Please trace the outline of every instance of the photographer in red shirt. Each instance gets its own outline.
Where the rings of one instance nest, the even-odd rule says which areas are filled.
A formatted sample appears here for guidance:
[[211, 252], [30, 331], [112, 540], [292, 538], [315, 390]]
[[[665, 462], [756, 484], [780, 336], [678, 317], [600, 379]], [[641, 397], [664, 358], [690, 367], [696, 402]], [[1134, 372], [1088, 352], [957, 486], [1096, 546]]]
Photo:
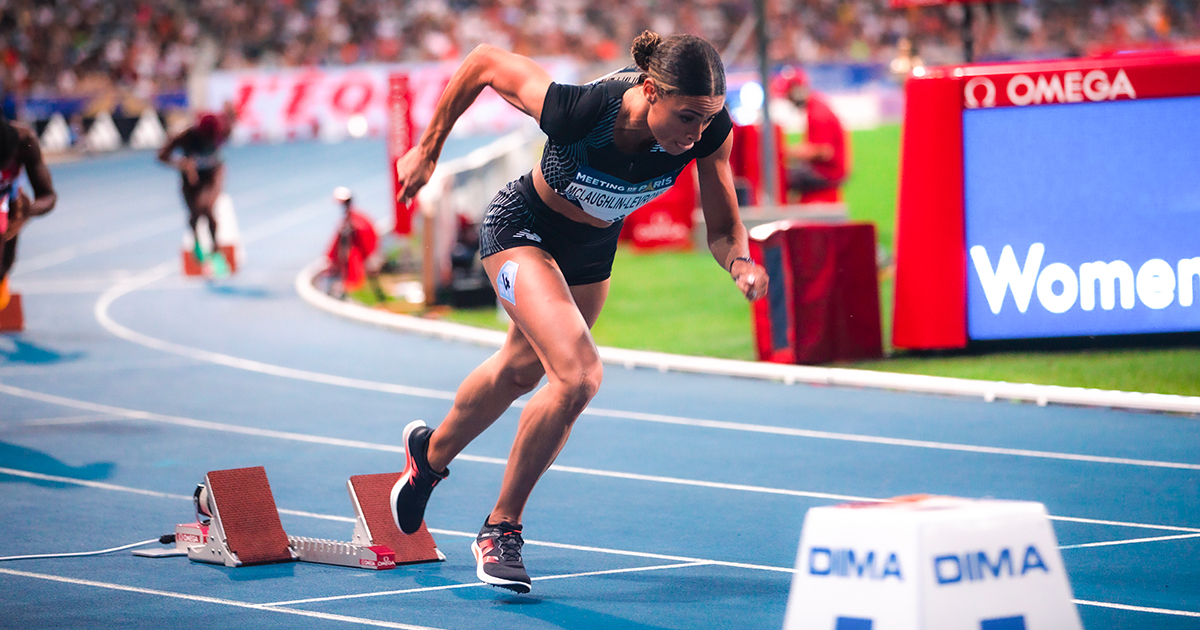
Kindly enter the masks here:
[[786, 66], [776, 77], [772, 83], [771, 95], [777, 98], [785, 98], [797, 107], [807, 120], [806, 139], [798, 145], [785, 148], [788, 190], [800, 194], [800, 203], [823, 202], [836, 202], [841, 200], [840, 187], [849, 175], [850, 149], [846, 133], [839, 119], [824, 99], [811, 89], [806, 73], [800, 67]]

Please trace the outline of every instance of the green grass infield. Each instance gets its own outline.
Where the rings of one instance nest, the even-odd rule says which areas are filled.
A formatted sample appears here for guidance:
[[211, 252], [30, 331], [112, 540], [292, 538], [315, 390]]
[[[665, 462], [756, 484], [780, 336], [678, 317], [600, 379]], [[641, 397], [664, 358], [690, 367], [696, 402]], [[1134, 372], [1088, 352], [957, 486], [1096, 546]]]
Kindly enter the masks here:
[[[609, 297], [593, 332], [598, 345], [688, 355], [748, 360], [756, 360], [750, 309], [726, 273], [707, 252], [638, 253], [622, 247], [615, 262]], [[886, 357], [882, 360], [841, 364], [837, 366], [882, 371], [998, 381], [1200, 396], [1200, 348], [1192, 346], [952, 353], [939, 355], [896, 352], [890, 347], [892, 288], [887, 268], [883, 269], [880, 285], [881, 317]], [[851, 219], [875, 222], [879, 242], [890, 260], [894, 239], [900, 126], [890, 125], [878, 129], [852, 132], [853, 172], [843, 191]], [[449, 321], [502, 330], [507, 326], [492, 308], [450, 311], [443, 316]]]

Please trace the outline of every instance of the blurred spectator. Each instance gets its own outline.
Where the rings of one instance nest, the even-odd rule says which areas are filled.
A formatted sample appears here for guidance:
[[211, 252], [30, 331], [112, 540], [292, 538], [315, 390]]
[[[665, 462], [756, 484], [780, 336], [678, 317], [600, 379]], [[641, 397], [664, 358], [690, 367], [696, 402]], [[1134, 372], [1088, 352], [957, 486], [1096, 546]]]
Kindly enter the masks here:
[[[190, 75], [215, 69], [456, 59], [483, 41], [530, 56], [574, 56], [594, 70], [608, 69], [625, 59], [624, 43], [646, 28], [662, 33], [689, 32], [713, 42], [731, 65], [753, 66], [756, 49], [753, 39], [754, 0], [633, 0], [605, 3], [569, 0], [195, 0], [191, 2], [75, 0], [0, 0], [0, 81], [6, 95], [91, 95], [108, 90], [112, 108], [127, 100], [132, 108], [162, 91], [183, 90]], [[897, 56], [899, 42], [906, 41], [931, 65], [959, 62], [962, 55], [961, 26], [965, 11], [973, 11], [976, 60], [1067, 56], [1195, 41], [1200, 37], [1200, 8], [1195, 0], [1018, 0], [895, 10], [888, 0], [768, 0], [771, 58], [783, 63], [865, 62], [888, 63]]]
[[805, 122], [804, 140], [793, 146], [785, 146], [787, 186], [790, 193], [798, 194], [800, 203], [823, 202], [836, 202], [841, 200], [840, 188], [850, 173], [850, 145], [842, 124], [827, 102], [812, 89], [804, 70], [788, 65], [773, 79], [770, 96], [787, 100], [799, 110]]

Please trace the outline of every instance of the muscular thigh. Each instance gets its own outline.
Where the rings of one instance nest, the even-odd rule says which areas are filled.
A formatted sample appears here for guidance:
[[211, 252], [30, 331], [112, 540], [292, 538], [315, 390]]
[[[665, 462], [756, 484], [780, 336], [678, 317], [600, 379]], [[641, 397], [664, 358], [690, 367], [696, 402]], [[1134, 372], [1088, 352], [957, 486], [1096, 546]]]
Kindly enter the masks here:
[[545, 371], [553, 377], [571, 370], [585, 369], [600, 360], [589, 328], [597, 319], [607, 293], [608, 280], [585, 285], [568, 286], [552, 256], [537, 247], [518, 247], [499, 252], [484, 259], [483, 264], [500, 297], [500, 302], [514, 322], [504, 351], [512, 353], [513, 363], [528, 363], [530, 351], [535, 354]]
[[7, 241], [0, 240], [0, 279], [5, 278], [15, 262], [16, 251], [18, 242], [18, 236], [14, 236], [13, 238]]
[[223, 179], [223, 166], [211, 171], [201, 171], [195, 184], [190, 184], [184, 181], [183, 188], [183, 195], [193, 218], [200, 216], [212, 217], [212, 211], [217, 197], [221, 191]]

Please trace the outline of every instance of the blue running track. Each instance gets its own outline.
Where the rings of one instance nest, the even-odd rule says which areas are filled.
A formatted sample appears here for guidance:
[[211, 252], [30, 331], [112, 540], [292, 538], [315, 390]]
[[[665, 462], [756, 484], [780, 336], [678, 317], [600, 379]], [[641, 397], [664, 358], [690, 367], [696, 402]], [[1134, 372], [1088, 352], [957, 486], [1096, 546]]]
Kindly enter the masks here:
[[[427, 521], [448, 561], [375, 572], [311, 564], [285, 564], [232, 569], [175, 558], [145, 559], [124, 551], [100, 556], [0, 561], [0, 628], [165, 628], [423, 627], [449, 629], [780, 629], [803, 520], [807, 507], [920, 493], [1039, 501], [1051, 514], [1085, 628], [1200, 628], [1200, 423], [1195, 417], [1088, 408], [1001, 403], [905, 393], [812, 386], [608, 366], [603, 386], [556, 464], [537, 488], [526, 515], [526, 564], [535, 580], [533, 594], [521, 597], [477, 584], [469, 543], [493, 503], [520, 409], [513, 409], [466, 451], [432, 499]], [[179, 255], [184, 217], [176, 176], [147, 153], [129, 153], [52, 166], [61, 201], [54, 213], [31, 224], [23, 238], [12, 286], [24, 296], [27, 330], [0, 337], [0, 556], [90, 551], [156, 538], [192, 517], [191, 492], [209, 470], [264, 465], [288, 534], [349, 541], [354, 523], [345, 485], [348, 476], [401, 470], [400, 432], [411, 419], [440, 422], [461, 379], [492, 351], [480, 346], [395, 332], [341, 319], [306, 305], [292, 289], [296, 274], [326, 249], [340, 215], [331, 190], [348, 185], [368, 212], [384, 218], [390, 193], [381, 141], [334, 144], [305, 143], [230, 148], [228, 183], [248, 252], [242, 271], [228, 281], [212, 282], [181, 277]], [[471, 149], [471, 140], [447, 147], [447, 159]]]

